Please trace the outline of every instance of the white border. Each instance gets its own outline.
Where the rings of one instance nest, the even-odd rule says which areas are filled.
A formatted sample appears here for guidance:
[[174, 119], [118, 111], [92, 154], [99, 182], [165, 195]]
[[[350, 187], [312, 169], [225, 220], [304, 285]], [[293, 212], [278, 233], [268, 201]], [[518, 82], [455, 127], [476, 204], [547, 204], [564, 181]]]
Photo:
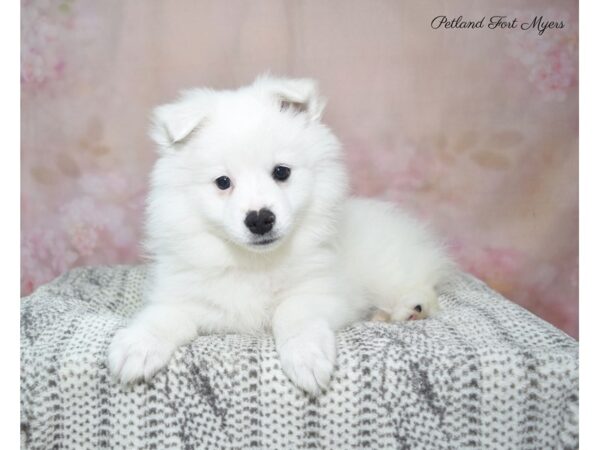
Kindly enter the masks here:
[[2, 314], [0, 314], [0, 340], [2, 347], [0, 394], [2, 409], [2, 416], [0, 422], [2, 429], [2, 448], [19, 448], [20, 415], [19, 400], [20, 365], [19, 360], [19, 318], [20, 278], [20, 108], [20, 46], [20, 4], [16, 2], [5, 2], [0, 21], [1, 38], [0, 43], [0, 53], [2, 60], [0, 91], [0, 122], [2, 129], [2, 162], [0, 166], [0, 181], [2, 185], [1, 216], [0, 247], [2, 254], [1, 280], [2, 286]]
[[598, 255], [600, 251], [600, 223], [598, 211], [600, 202], [599, 172], [600, 168], [600, 141], [597, 136], [600, 131], [599, 97], [600, 67], [597, 56], [599, 51], [598, 24], [600, 17], [600, 8], [597, 1], [588, 0], [580, 2], [580, 178], [580, 336], [580, 449], [598, 448], [600, 428], [598, 424], [597, 408], [598, 396], [598, 367], [600, 363], [599, 334], [600, 329], [598, 318], [600, 314], [599, 299], [599, 266]]
[[[580, 291], [581, 391], [580, 426], [581, 434], [580, 449], [596, 448], [593, 443], [600, 442], [597, 409], [599, 399], [597, 378], [600, 361], [600, 326], [597, 321], [600, 316], [600, 298], [598, 282], [600, 278], [596, 273], [600, 268], [597, 256], [600, 252], [600, 223], [598, 209], [600, 202], [600, 187], [598, 181], [600, 177], [600, 141], [597, 136], [600, 129], [600, 99], [598, 85], [600, 81], [600, 67], [597, 56], [600, 48], [597, 28], [600, 24], [600, 8], [598, 3], [592, 0], [585, 0], [580, 3], [580, 107], [580, 243]], [[0, 181], [3, 185], [1, 232], [2, 266], [3, 305], [0, 328], [2, 347], [2, 363], [0, 390], [2, 409], [2, 443], [4, 448], [19, 448], [19, 306], [18, 301], [20, 289], [20, 222], [20, 103], [19, 99], [20, 83], [18, 75], [20, 71], [20, 5], [16, 2], [7, 2], [3, 6], [1, 28], [0, 51], [3, 60], [1, 89], [2, 159]]]

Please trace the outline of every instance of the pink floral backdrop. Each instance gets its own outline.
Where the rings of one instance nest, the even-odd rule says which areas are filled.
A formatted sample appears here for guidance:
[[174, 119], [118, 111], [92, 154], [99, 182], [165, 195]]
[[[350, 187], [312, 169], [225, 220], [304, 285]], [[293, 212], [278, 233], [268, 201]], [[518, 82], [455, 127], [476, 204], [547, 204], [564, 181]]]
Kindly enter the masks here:
[[[73, 266], [140, 261], [139, 240], [147, 175], [156, 155], [146, 133], [150, 108], [174, 98], [178, 90], [203, 84], [221, 88], [242, 85], [267, 69], [278, 74], [316, 77], [329, 101], [325, 119], [346, 146], [356, 193], [393, 200], [431, 223], [447, 240], [459, 264], [511, 299], [574, 336], [578, 337], [578, 4], [571, 0], [488, 1], [310, 0], [299, 1], [189, 0], [144, 2], [109, 0], [22, 0], [22, 230], [21, 283], [23, 296]], [[502, 14], [524, 21], [538, 15], [565, 23], [563, 29], [548, 29], [540, 36], [536, 31], [431, 29], [430, 22], [437, 15], [477, 19]]]

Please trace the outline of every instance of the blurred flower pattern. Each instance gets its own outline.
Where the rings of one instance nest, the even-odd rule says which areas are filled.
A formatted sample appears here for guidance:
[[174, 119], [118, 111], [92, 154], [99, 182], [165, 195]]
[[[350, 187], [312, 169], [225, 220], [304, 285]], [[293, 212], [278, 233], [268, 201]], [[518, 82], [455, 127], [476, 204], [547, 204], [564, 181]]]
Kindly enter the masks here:
[[175, 4], [163, 1], [22, 0], [21, 90], [22, 94], [21, 290], [23, 296], [72, 267], [93, 264], [133, 263], [141, 260], [140, 244], [147, 176], [155, 157], [146, 132], [150, 108], [175, 97], [177, 90], [203, 84], [221, 88], [244, 84], [263, 71], [317, 78], [329, 102], [325, 118], [345, 145], [355, 193], [393, 200], [426, 221], [443, 236], [460, 265], [514, 301], [576, 337], [578, 333], [578, 8], [576, 0], [531, 0], [524, 11], [522, 2], [511, 0], [476, 4], [459, 0], [443, 8], [445, 14], [478, 16], [502, 13], [527, 21], [542, 13], [545, 19], [562, 20], [566, 27], [538, 33], [515, 30], [432, 30], [429, 21], [441, 13], [436, 5], [423, 2], [341, 0], [289, 2], [274, 0], [259, 3], [180, 0]]

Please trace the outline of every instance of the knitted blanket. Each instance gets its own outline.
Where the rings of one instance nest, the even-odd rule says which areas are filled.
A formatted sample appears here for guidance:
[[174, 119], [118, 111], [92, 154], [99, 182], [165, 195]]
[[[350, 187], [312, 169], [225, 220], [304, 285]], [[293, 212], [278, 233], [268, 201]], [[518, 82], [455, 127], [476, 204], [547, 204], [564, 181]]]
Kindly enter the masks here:
[[462, 449], [466, 448], [505, 449], [575, 449], [578, 445], [578, 343], [557, 329], [504, 298], [473, 277], [461, 273], [441, 287], [442, 312], [435, 318], [398, 324], [362, 322], [338, 333], [338, 358], [335, 373], [327, 393], [314, 399], [295, 387], [282, 372], [271, 335], [204, 335], [178, 350], [170, 364], [150, 382], [126, 387], [116, 384], [107, 371], [107, 350], [111, 337], [139, 307], [146, 270], [142, 265], [74, 269], [21, 301], [21, 389], [22, 447], [34, 449], [64, 448], [73, 449], [117, 448], [122, 449], [285, 449], [308, 448], [349, 449]]

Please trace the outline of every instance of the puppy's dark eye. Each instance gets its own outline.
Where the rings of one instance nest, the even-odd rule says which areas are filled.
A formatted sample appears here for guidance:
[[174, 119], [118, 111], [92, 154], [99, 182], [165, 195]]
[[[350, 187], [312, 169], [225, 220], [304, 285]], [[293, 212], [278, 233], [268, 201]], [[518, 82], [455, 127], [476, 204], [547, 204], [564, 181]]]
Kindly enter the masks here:
[[229, 177], [225, 176], [221, 176], [215, 180], [215, 183], [219, 189], [224, 190], [228, 189], [231, 185], [231, 181]]
[[288, 167], [280, 165], [277, 165], [273, 170], [272, 175], [275, 180], [280, 181], [284, 181], [288, 179], [291, 173], [291, 169]]

